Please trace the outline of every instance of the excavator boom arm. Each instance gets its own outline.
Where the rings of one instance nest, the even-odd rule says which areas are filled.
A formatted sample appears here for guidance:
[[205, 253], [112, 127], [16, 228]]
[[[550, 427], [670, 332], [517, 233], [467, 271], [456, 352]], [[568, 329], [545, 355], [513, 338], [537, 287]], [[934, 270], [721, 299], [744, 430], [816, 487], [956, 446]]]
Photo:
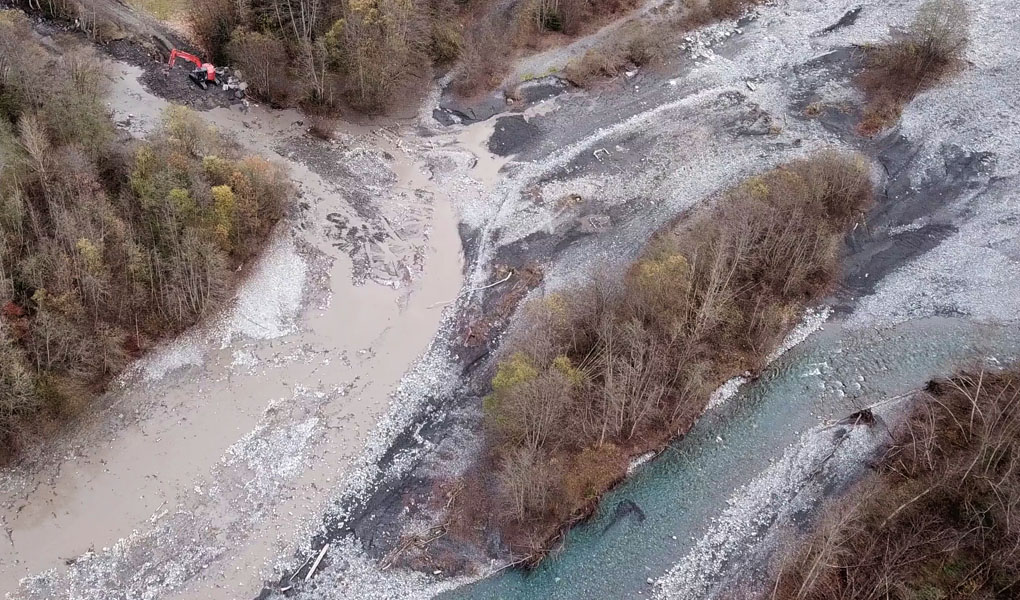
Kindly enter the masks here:
[[207, 80], [211, 81], [215, 80], [215, 69], [211, 64], [202, 62], [197, 56], [177, 49], [173, 49], [170, 54], [170, 57], [168, 62], [170, 69], [174, 66], [177, 58], [183, 59], [195, 64], [197, 68], [205, 71], [207, 75]]
[[199, 68], [203, 65], [202, 61], [194, 55], [174, 48], [171, 52], [169, 60], [169, 66], [172, 68], [175, 64], [176, 60], [178, 57], [193, 63]]

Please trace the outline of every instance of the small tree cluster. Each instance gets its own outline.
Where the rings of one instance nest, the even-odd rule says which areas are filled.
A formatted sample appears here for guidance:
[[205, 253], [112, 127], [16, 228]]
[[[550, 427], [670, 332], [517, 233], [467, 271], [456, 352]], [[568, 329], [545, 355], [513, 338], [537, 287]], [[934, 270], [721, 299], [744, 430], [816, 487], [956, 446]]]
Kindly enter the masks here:
[[509, 339], [484, 404], [490, 448], [500, 466], [498, 492], [510, 543], [522, 549], [565, 518], [588, 505], [623, 474], [628, 454], [642, 452], [689, 428], [703, 409], [712, 390], [726, 379], [748, 370], [758, 370], [807, 304], [827, 293], [837, 278], [844, 235], [871, 205], [872, 191], [868, 167], [861, 157], [825, 152], [753, 178], [723, 195], [713, 206], [659, 234], [620, 282], [596, 276], [590, 284], [545, 298], [525, 307], [524, 322]]
[[423, 76], [431, 61], [450, 62], [460, 50], [459, 29], [455, 25], [453, 0], [431, 0], [427, 2], [404, 0], [262, 0], [240, 4], [218, 0], [196, 0], [190, 7], [192, 26], [199, 40], [217, 61], [229, 62], [240, 69], [258, 97], [277, 104], [297, 102], [318, 112], [331, 109], [341, 99], [366, 112], [385, 108], [397, 101], [401, 90], [424, 83]]
[[429, 34], [428, 13], [422, 10], [424, 4], [410, 0], [388, 0], [358, 1], [352, 0], [341, 4], [342, 14], [333, 22], [325, 36], [328, 59], [341, 76], [346, 95], [357, 107], [369, 110], [389, 103], [396, 91], [411, 77], [418, 75], [426, 63]]

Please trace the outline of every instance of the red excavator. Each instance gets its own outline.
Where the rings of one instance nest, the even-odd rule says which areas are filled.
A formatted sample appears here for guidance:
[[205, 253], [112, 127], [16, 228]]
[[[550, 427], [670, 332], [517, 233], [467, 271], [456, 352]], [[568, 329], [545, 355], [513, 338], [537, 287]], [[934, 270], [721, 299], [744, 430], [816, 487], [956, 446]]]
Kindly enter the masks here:
[[197, 56], [177, 49], [172, 49], [169, 59], [169, 68], [173, 68], [178, 57], [195, 64], [196, 68], [188, 75], [192, 80], [203, 89], [206, 89], [210, 83], [216, 84], [217, 74], [213, 64], [202, 62]]

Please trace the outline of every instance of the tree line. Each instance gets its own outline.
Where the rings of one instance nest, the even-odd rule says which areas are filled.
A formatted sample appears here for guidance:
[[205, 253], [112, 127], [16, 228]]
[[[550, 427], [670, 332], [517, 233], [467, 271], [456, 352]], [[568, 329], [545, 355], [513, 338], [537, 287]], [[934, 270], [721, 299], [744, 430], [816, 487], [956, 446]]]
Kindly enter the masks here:
[[498, 87], [515, 54], [536, 46], [544, 34], [578, 35], [603, 18], [634, 8], [635, 0], [514, 0], [508, 4], [486, 0], [256, 0], [241, 3], [230, 0], [195, 0], [191, 5], [190, 27], [215, 62], [228, 63], [240, 69], [256, 95], [275, 104], [299, 104], [311, 112], [328, 113], [345, 104], [366, 112], [386, 109], [409, 92], [413, 96], [429, 85], [434, 68], [453, 68], [456, 89], [466, 95]]

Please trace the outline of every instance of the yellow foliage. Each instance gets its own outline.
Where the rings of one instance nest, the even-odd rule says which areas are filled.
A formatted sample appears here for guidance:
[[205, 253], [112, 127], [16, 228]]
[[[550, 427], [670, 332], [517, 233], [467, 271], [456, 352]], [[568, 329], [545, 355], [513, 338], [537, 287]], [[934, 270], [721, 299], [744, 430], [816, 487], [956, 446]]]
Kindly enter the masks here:
[[76, 243], [76, 247], [86, 264], [86, 267], [90, 273], [96, 274], [101, 272], [103, 264], [102, 259], [102, 252], [92, 241], [86, 238], [79, 238]]
[[579, 386], [583, 381], [584, 376], [582, 371], [573, 365], [569, 357], [565, 355], [559, 355], [554, 359], [552, 364], [553, 368], [565, 375], [572, 386]]
[[8, 9], [0, 10], [0, 24], [7, 25], [19, 24], [23, 23], [27, 20], [22, 12], [18, 10]]
[[152, 178], [159, 168], [159, 163], [156, 153], [150, 144], [144, 144], [139, 147], [135, 155], [134, 168], [130, 177], [131, 189], [141, 202], [144, 207], [148, 208], [157, 201], [155, 187]]
[[216, 238], [222, 247], [227, 248], [230, 246], [229, 231], [225, 226], [221, 224], [217, 224], [214, 229], [214, 233]]
[[174, 171], [181, 172], [187, 171], [192, 165], [191, 159], [185, 152], [173, 151], [167, 155], [165, 167]]
[[379, 20], [380, 16], [379, 3], [375, 0], [349, 0], [349, 7], [352, 13], [359, 15], [362, 20], [368, 25], [374, 24]]
[[179, 105], [170, 105], [164, 112], [163, 129], [169, 138], [177, 143], [193, 155], [197, 154], [200, 145], [207, 140], [215, 138], [215, 130], [206, 124], [199, 116], [189, 109]]
[[169, 193], [169, 201], [179, 215], [187, 218], [193, 215], [197, 208], [196, 204], [190, 196], [188, 189], [178, 188], [172, 188]]
[[760, 200], [768, 197], [770, 191], [770, 187], [763, 177], [752, 177], [746, 184], [746, 188], [753, 197]]
[[686, 258], [678, 253], [668, 253], [664, 252], [660, 256], [643, 259], [638, 262], [635, 271], [636, 283], [643, 288], [652, 289], [665, 281], [686, 280], [690, 274], [690, 266]]
[[222, 230], [222, 236], [227, 240], [232, 231], [236, 207], [236, 200], [233, 192], [230, 186], [224, 185], [220, 186], [214, 186], [211, 190], [213, 198], [216, 224], [216, 229], [218, 233]]
[[516, 352], [508, 359], [500, 362], [495, 376], [492, 381], [494, 394], [503, 394], [509, 392], [516, 386], [535, 379], [539, 372], [532, 363], [529, 357], [521, 352]]
[[159, 168], [158, 159], [151, 145], [149, 144], [143, 144], [138, 149], [135, 155], [135, 165], [134, 173], [140, 176], [147, 177]]
[[342, 39], [346, 23], [345, 19], [337, 19], [327, 32], [325, 36], [327, 47], [331, 53], [339, 52], [342, 43]]
[[235, 170], [230, 176], [228, 180], [229, 184], [234, 191], [235, 197], [237, 197], [242, 205], [248, 205], [257, 193], [247, 173], [243, 173], [239, 170]]
[[493, 392], [483, 399], [483, 409], [488, 419], [498, 426], [505, 425], [505, 418], [501, 413], [501, 405], [505, 397], [513, 392], [514, 388], [524, 383], [532, 381], [538, 377], [538, 371], [528, 356], [520, 352], [516, 352], [507, 359], [500, 362], [497, 368], [497, 372], [492, 381]]
[[545, 306], [553, 316], [566, 316], [568, 309], [568, 303], [564, 295], [558, 292], [548, 294], [544, 299]]

